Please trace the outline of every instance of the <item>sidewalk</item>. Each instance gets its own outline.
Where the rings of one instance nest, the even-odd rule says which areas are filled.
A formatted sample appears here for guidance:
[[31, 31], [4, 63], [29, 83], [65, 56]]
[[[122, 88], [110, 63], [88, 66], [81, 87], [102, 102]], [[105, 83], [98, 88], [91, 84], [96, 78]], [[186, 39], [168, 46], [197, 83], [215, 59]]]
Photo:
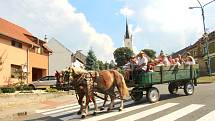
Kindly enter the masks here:
[[213, 76], [207, 76], [199, 77], [197, 80], [198, 84], [210, 83], [214, 83], [215, 81], [215, 75], [211, 75]]
[[[53, 108], [63, 105], [65, 105], [73, 103], [77, 103], [77, 100], [75, 95], [67, 94], [59, 96], [50, 98], [45, 100], [33, 102], [26, 101], [26, 104], [24, 99], [23, 101], [23, 104], [15, 105], [17, 104], [11, 105], [9, 105], [5, 107], [1, 107], [0, 110], [0, 121], [14, 121], [23, 120], [27, 118], [30, 115], [35, 113], [35, 110], [40, 110], [44, 109]], [[28, 100], [27, 98], [26, 100]]]

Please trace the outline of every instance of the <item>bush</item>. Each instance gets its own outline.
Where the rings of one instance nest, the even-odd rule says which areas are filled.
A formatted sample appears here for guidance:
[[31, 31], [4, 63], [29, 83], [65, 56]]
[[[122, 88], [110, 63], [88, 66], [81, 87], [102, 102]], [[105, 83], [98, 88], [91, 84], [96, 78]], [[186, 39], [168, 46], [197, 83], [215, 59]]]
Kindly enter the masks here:
[[59, 91], [55, 88], [50, 88], [46, 89], [46, 92], [57, 92]]
[[16, 87], [16, 90], [20, 91], [27, 90], [32, 90], [32, 87], [28, 86], [30, 85], [25, 84], [18, 84], [20, 85], [16, 85], [15, 89]]
[[0, 88], [0, 93], [1, 95], [2, 91]]
[[1, 91], [4, 93], [14, 93], [16, 91], [14, 87], [4, 87], [0, 89], [2, 90]]
[[32, 88], [26, 84], [22, 86], [22, 90], [32, 90]]

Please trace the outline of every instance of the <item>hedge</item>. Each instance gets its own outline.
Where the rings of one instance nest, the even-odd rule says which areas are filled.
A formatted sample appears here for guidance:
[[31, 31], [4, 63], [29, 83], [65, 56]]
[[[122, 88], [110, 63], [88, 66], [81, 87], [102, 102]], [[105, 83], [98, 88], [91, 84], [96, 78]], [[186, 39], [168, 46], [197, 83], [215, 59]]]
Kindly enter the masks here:
[[2, 92], [3, 93], [14, 93], [16, 91], [14, 87], [4, 87], [0, 88], [0, 89]]
[[30, 90], [31, 90], [33, 89], [26, 84], [22, 84], [24, 85], [19, 85], [15, 87], [17, 91]]

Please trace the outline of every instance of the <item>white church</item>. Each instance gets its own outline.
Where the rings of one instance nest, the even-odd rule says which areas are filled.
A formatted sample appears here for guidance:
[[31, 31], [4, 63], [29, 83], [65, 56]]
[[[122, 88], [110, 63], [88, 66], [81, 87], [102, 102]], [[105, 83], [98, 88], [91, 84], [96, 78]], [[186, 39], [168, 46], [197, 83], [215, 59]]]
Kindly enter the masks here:
[[132, 50], [133, 50], [132, 45], [133, 47], [132, 42], [133, 44], [132, 39], [132, 35], [129, 33], [127, 20], [126, 18], [126, 31], [124, 37], [124, 47], [127, 47], [131, 49]]

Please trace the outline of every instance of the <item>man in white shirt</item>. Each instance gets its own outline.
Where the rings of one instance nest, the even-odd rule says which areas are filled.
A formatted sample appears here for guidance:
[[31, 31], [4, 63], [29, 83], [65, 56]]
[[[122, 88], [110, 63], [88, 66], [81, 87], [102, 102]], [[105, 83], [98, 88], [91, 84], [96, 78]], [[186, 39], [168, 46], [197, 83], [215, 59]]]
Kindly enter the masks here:
[[163, 62], [164, 66], [170, 66], [170, 63], [166, 55], [163, 55]]
[[188, 65], [192, 65], [196, 64], [195, 60], [188, 51], [187, 53], [186, 57], [186, 61], [185, 64]]
[[138, 70], [141, 70], [146, 71], [147, 70], [148, 58], [147, 58], [145, 53], [142, 51], [139, 53], [138, 64]]

